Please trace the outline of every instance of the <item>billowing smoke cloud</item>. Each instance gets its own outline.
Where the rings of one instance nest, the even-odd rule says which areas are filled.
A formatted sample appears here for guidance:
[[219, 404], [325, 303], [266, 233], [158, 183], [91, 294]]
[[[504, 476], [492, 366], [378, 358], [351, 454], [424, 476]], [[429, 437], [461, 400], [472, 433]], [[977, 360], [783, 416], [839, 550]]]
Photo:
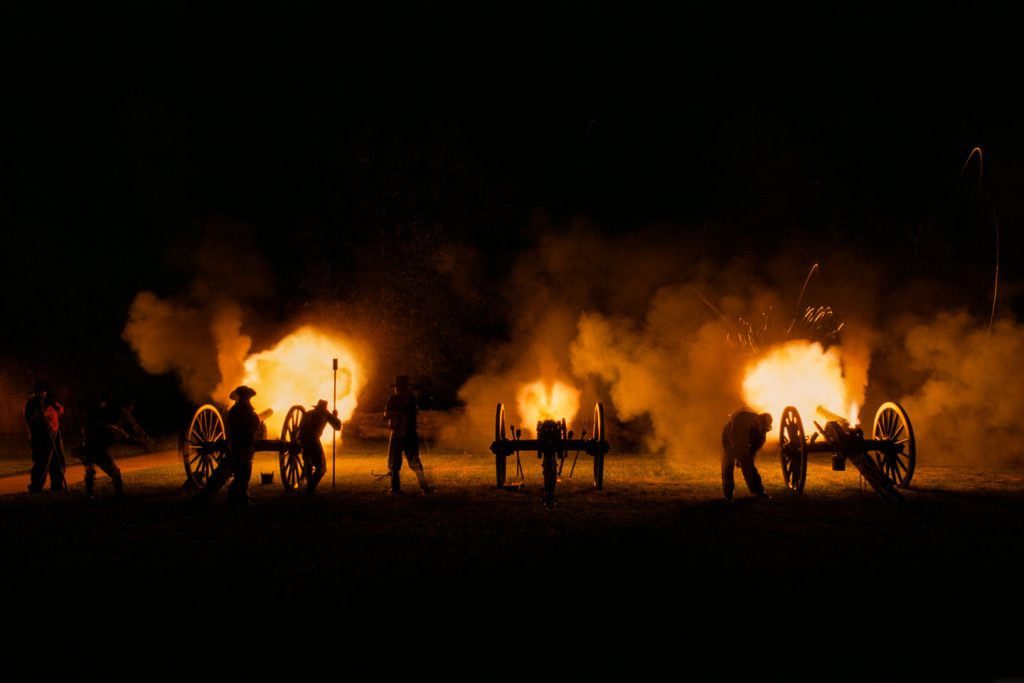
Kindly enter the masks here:
[[[742, 406], [741, 384], [744, 368], [755, 353], [739, 339], [754, 339], [765, 346], [784, 339], [796, 312], [797, 295], [808, 266], [795, 259], [768, 261], [745, 253], [709, 254], [706, 245], [715, 243], [701, 229], [683, 234], [657, 227], [626, 237], [603, 237], [579, 225], [561, 233], [546, 234], [536, 250], [521, 257], [506, 291], [514, 312], [512, 338], [491, 353], [485, 369], [466, 383], [459, 394], [467, 404], [467, 418], [458, 428], [475, 431], [477, 443], [493, 439], [495, 403], [504, 401], [509, 412], [519, 386], [534, 381], [569, 381], [582, 391], [576, 429], [589, 428], [591, 407], [597, 399], [606, 403], [610, 439], [631, 448], [639, 445], [650, 451], [667, 453], [675, 459], [718, 454], [721, 428], [730, 413]], [[850, 345], [847, 382], [863, 391], [871, 352], [867, 336]], [[740, 334], [741, 321], [751, 322], [746, 336]]]
[[919, 461], [931, 464], [999, 465], [1024, 461], [1024, 368], [1020, 361], [1024, 354], [1024, 326], [1010, 319], [997, 320], [989, 336], [987, 321], [978, 319], [963, 311], [940, 312], [933, 320], [910, 325], [903, 342], [902, 353], [890, 367], [908, 389], [899, 401], [908, 412], [917, 440]]
[[[279, 430], [290, 408], [295, 404], [310, 405], [322, 398], [336, 405], [342, 421], [347, 420], [355, 409], [358, 395], [366, 384], [368, 364], [361, 359], [365, 354], [332, 324], [312, 319], [308, 311], [302, 320], [290, 320], [287, 337], [280, 326], [266, 324], [258, 315], [259, 304], [266, 304], [272, 289], [270, 270], [244, 228], [237, 225], [213, 225], [191, 255], [195, 272], [188, 294], [164, 299], [151, 292], [139, 292], [132, 305], [123, 336], [136, 352], [143, 369], [155, 374], [174, 372], [180, 379], [183, 392], [195, 403], [212, 402], [229, 405], [231, 391], [244, 381], [257, 391], [259, 406], [273, 410], [266, 422], [271, 432]], [[261, 341], [266, 350], [253, 354], [255, 333], [243, 333], [243, 329], [263, 331]], [[334, 359], [339, 362], [336, 373], [331, 364]]]
[[244, 373], [243, 361], [251, 345], [251, 337], [240, 334], [241, 310], [237, 304], [226, 302], [200, 307], [163, 299], [150, 292], [140, 292], [133, 301], [124, 333], [125, 338], [138, 355], [141, 366], [148, 372], [155, 374], [174, 372], [179, 376], [184, 392], [194, 403], [212, 399], [226, 404], [228, 394], [238, 383]]
[[141, 366], [150, 373], [159, 374], [174, 372], [180, 379], [183, 391], [193, 402], [200, 403], [212, 399], [226, 404], [229, 392], [241, 381], [244, 374], [244, 360], [252, 345], [251, 337], [241, 333], [244, 302], [265, 298], [274, 285], [269, 269], [244, 226], [234, 223], [212, 222], [207, 225], [199, 244], [189, 247], [185, 264], [193, 273], [189, 294], [172, 298], [163, 298], [152, 292], [140, 292], [132, 303], [123, 336], [138, 356]]
[[648, 449], [679, 454], [713, 448], [715, 435], [730, 411], [738, 405], [739, 351], [725, 347], [722, 325], [709, 321], [700, 301], [685, 285], [663, 288], [656, 294], [646, 318], [639, 324], [624, 318], [607, 318], [598, 314], [584, 314], [579, 320], [579, 334], [572, 346], [572, 363], [576, 376], [596, 375], [608, 386], [611, 404], [620, 420], [628, 421], [648, 416], [652, 430], [644, 436]]
[[[998, 321], [989, 335], [987, 319], [941, 308], [965, 285], [920, 277], [887, 280], [866, 261], [848, 253], [830, 252], [830, 261], [798, 306], [798, 294], [809, 263], [798, 248], [788, 255], [721, 254], [704, 250], [699, 238], [674, 240], [657, 231], [629, 238], [600, 237], [580, 226], [542, 238], [536, 250], [522, 256], [505, 292], [514, 311], [511, 338], [491, 351], [482, 370], [462, 387], [468, 413], [455, 431], [470, 431], [476, 444], [493, 439], [494, 405], [500, 400], [514, 414], [514, 395], [525, 382], [566, 381], [583, 391], [575, 428], [588, 427], [591, 402], [604, 400], [609, 420], [609, 439], [672, 456], [672, 461], [717, 454], [720, 430], [728, 414], [743, 404], [742, 379], [749, 363], [785, 339], [815, 339], [816, 330], [799, 324], [803, 306], [832, 306], [843, 330], [832, 338], [830, 356], [839, 355], [848, 399], [859, 405], [862, 424], [869, 432], [876, 407], [886, 401], [901, 401], [915, 429], [920, 464], [1018, 464], [1024, 460], [1024, 365], [1024, 326], [1010, 318]], [[812, 432], [814, 415], [804, 415], [805, 429]], [[824, 406], [843, 413], [848, 406]]]
[[574, 369], [571, 348], [579, 332], [580, 316], [599, 305], [600, 310], [624, 313], [643, 310], [652, 295], [678, 266], [672, 251], [665, 249], [661, 236], [639, 234], [622, 239], [600, 238], [583, 224], [576, 224], [565, 230], [556, 230], [546, 225], [537, 226], [543, 233], [536, 248], [521, 255], [502, 290], [511, 310], [510, 341], [487, 350], [478, 366], [478, 372], [463, 385], [458, 395], [466, 404], [466, 415], [441, 433], [448, 446], [464, 448], [490, 442], [494, 435], [495, 404], [504, 402], [510, 423], [522, 425], [525, 416], [519, 414], [516, 398], [523, 385], [539, 381], [545, 383], [564, 382], [581, 390], [579, 415], [563, 415], [573, 430], [591, 429], [593, 403], [608, 399], [599, 374], [581, 375]]

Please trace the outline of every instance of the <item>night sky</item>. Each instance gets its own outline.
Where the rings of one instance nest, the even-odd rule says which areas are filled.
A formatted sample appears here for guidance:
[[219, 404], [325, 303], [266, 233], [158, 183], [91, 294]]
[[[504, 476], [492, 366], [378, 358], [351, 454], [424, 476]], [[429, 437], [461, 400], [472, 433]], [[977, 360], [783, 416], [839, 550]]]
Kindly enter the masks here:
[[[990, 206], [1002, 226], [1004, 309], [1016, 314], [1024, 143], [1012, 96], [1013, 41], [1000, 35], [1012, 22], [981, 4], [898, 19], [882, 4], [836, 3], [811, 12], [753, 8], [737, 3], [687, 3], [686, 10], [620, 3], [486, 3], [406, 2], [327, 11], [308, 2], [263, 9], [159, 3], [70, 9], [9, 2], [1, 12], [5, 96], [0, 210], [6, 332], [0, 349], [10, 382], [34, 366], [73, 395], [110, 382], [141, 392], [176, 392], [174, 378], [147, 378], [122, 336], [130, 304], [141, 289], [169, 297], [186, 296], [196, 281], [198, 248], [220, 249], [227, 273], [257, 262], [268, 286], [233, 292], [259, 322], [251, 331], [258, 345], [295, 320], [327, 307], [334, 315], [386, 322], [381, 331], [415, 327], [423, 356], [412, 363], [433, 376], [441, 404], [450, 404], [489, 346], [506, 340], [515, 303], [502, 296], [502, 285], [512, 265], [546, 233], [582, 223], [596, 235], [669, 240], [680, 234], [708, 234], [708, 252], [772, 253], [806, 237], [877, 257], [880, 267], [908, 279], [927, 267], [990, 279], [993, 253]], [[441, 247], [470, 278], [473, 295], [452, 297], [452, 280], [425, 266]], [[985, 149], [983, 186], [957, 178], [971, 148]], [[382, 377], [402, 368], [400, 347], [377, 364]], [[924, 225], [932, 246], [913, 251]]]

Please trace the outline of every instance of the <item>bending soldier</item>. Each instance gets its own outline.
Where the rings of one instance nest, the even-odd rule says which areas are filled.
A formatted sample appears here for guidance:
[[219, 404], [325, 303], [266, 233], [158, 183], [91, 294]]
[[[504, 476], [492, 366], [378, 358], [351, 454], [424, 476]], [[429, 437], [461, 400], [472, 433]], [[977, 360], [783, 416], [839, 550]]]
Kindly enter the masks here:
[[124, 492], [121, 471], [108, 451], [109, 447], [118, 439], [127, 439], [127, 434], [119, 425], [122, 411], [111, 404], [111, 397], [109, 391], [101, 390], [96, 403], [86, 410], [82, 427], [83, 443], [83, 455], [85, 491], [87, 498], [94, 499], [96, 468], [97, 466], [111, 478], [116, 499], [119, 503], [124, 501]]
[[316, 406], [305, 413], [300, 421], [298, 434], [304, 457], [304, 471], [307, 483], [307, 493], [313, 494], [318, 484], [325, 474], [326, 470], [326, 463], [325, 454], [320, 440], [327, 423], [336, 431], [341, 430], [341, 423], [337, 416], [337, 410], [328, 413], [326, 400], [319, 400]]
[[199, 500], [206, 500], [215, 495], [230, 477], [235, 476], [228, 491], [228, 500], [237, 506], [244, 507], [249, 505], [247, 489], [251, 476], [256, 440], [261, 428], [261, 420], [250, 402], [256, 391], [247, 386], [240, 385], [229, 396], [235, 402], [226, 415], [227, 456], [220, 462], [199, 493]]
[[29, 488], [29, 492], [40, 493], [49, 473], [51, 490], [58, 490], [66, 487], [65, 476], [65, 461], [59, 426], [60, 417], [64, 414], [64, 408], [49, 393], [49, 386], [44, 382], [36, 382], [31, 395], [25, 406], [24, 417], [30, 440], [32, 467]]
[[726, 501], [732, 501], [734, 488], [734, 468], [740, 468], [747, 486], [751, 493], [760, 498], [771, 498], [764, 490], [762, 481], [755, 464], [756, 454], [765, 443], [767, 432], [772, 430], [772, 416], [767, 413], [756, 414], [747, 410], [740, 410], [732, 415], [722, 431], [723, 456], [721, 461], [723, 490]]
[[384, 420], [389, 423], [391, 433], [389, 442], [388, 465], [391, 482], [391, 494], [400, 494], [400, 471], [402, 464], [402, 457], [404, 453], [410, 469], [415, 473], [423, 493], [429, 493], [431, 489], [426, 480], [419, 456], [419, 446], [417, 428], [417, 400], [411, 389], [409, 376], [398, 376], [391, 386], [394, 390], [385, 407]]

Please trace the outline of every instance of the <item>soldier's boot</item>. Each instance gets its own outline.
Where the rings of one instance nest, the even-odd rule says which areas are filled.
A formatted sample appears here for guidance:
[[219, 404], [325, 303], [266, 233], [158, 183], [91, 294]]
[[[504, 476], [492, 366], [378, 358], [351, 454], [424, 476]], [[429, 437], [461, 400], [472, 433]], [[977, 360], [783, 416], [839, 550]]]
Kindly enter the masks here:
[[87, 467], [85, 471], [84, 477], [85, 495], [88, 500], [96, 500], [95, 489], [95, 470], [91, 467]]
[[392, 470], [390, 479], [391, 483], [390, 494], [399, 494], [401, 491], [400, 479], [400, 475], [398, 470]]
[[314, 471], [311, 471], [307, 478], [306, 493], [309, 495], [314, 495], [317, 487], [323, 476], [323, 472], [318, 469]]
[[112, 479], [116, 502], [121, 503], [125, 501], [124, 489], [122, 476], [119, 469], [114, 472]]
[[420, 468], [413, 470], [416, 476], [422, 493], [427, 494], [431, 493], [432, 490], [428, 483], [422, 468]]

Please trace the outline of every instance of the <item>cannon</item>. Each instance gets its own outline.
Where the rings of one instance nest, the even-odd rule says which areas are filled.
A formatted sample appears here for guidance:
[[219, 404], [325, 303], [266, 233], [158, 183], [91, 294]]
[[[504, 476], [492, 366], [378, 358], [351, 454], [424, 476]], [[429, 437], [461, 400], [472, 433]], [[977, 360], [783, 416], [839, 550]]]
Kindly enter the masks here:
[[[218, 465], [227, 455], [227, 441], [224, 421], [218, 409], [210, 404], [204, 404], [196, 410], [187, 428], [181, 436], [180, 445], [188, 486], [201, 488]], [[296, 404], [288, 410], [282, 428], [280, 439], [259, 438], [255, 443], [255, 450], [277, 452], [279, 456], [279, 463], [282, 483], [286, 491], [295, 490], [304, 483], [305, 477], [302, 448], [299, 438], [299, 425], [306, 409]], [[261, 416], [262, 420], [269, 411]]]
[[886, 402], [881, 405], [876, 413], [870, 438], [866, 438], [861, 427], [851, 427], [845, 419], [820, 407], [816, 411], [829, 418], [824, 427], [815, 422], [817, 432], [807, 439], [799, 413], [793, 406], [785, 408], [780, 419], [779, 448], [783, 477], [787, 487], [797, 493], [801, 493], [805, 485], [808, 454], [831, 453], [833, 471], [844, 471], [847, 459], [856, 467], [866, 481], [883, 497], [895, 501], [904, 499], [897, 489], [910, 487], [916, 462], [916, 445], [912, 426], [905, 410], [896, 402]]
[[565, 418], [559, 420], [549, 419], [538, 421], [535, 439], [520, 439], [521, 431], [510, 425], [507, 432], [504, 404], [498, 402], [495, 420], [495, 438], [489, 449], [495, 456], [497, 488], [502, 489], [506, 486], [507, 459], [514, 453], [516, 457], [517, 473], [522, 479], [522, 468], [519, 456], [520, 451], [536, 451], [538, 458], [542, 460], [544, 487], [544, 503], [549, 507], [554, 506], [556, 484], [569, 451], [577, 451], [570, 473], [571, 478], [580, 450], [593, 457], [594, 486], [600, 491], [603, 487], [604, 458], [610, 447], [605, 438], [605, 422], [603, 404], [595, 404], [593, 430], [589, 439], [585, 429], [577, 440], [573, 432], [567, 430]]

